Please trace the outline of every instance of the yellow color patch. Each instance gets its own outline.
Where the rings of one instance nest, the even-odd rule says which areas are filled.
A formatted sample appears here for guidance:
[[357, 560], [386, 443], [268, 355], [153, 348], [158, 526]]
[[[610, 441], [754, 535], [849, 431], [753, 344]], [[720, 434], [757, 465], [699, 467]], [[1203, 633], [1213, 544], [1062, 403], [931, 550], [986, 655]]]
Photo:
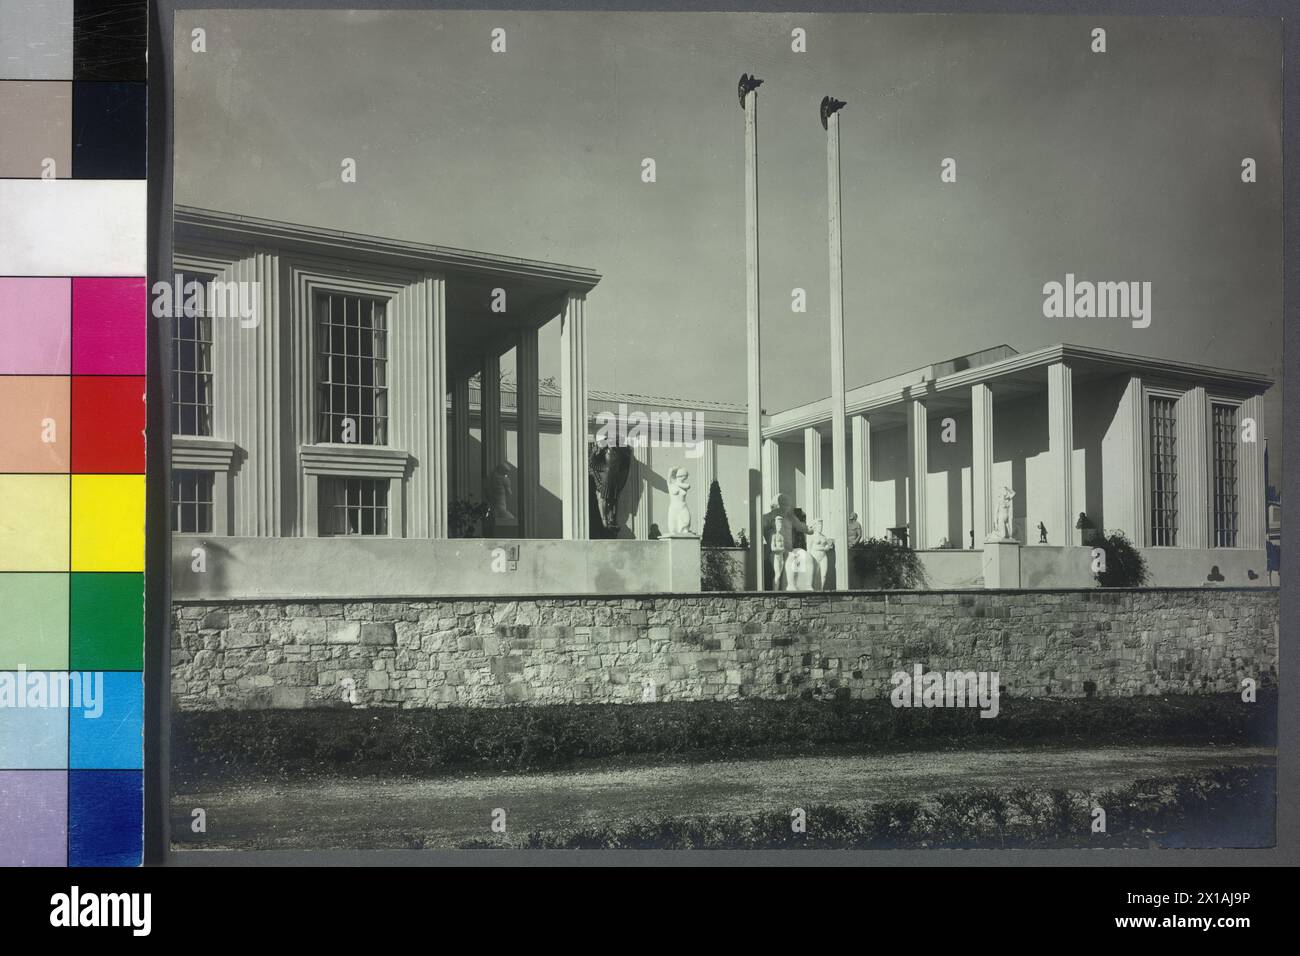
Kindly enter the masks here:
[[69, 476], [53, 474], [0, 474], [0, 571], [67, 571], [69, 566]]
[[71, 567], [72, 571], [143, 571], [145, 540], [145, 475], [73, 475], [72, 480], [72, 530]]

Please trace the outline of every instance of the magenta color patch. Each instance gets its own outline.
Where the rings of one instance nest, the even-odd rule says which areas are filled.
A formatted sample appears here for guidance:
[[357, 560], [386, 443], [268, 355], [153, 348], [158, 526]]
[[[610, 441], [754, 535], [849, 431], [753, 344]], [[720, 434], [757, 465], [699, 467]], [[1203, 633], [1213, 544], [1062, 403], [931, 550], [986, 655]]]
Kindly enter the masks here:
[[71, 284], [68, 278], [2, 277], [0, 281], [0, 374], [68, 374], [70, 368]]
[[72, 288], [72, 371], [74, 375], [97, 374], [146, 374], [146, 327], [147, 315], [146, 282], [145, 278], [74, 278]]

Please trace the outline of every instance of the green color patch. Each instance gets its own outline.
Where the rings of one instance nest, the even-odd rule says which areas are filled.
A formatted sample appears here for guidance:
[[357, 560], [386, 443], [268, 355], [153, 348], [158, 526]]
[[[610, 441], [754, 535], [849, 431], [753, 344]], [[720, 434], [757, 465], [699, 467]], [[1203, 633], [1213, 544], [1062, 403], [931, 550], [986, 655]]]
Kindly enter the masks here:
[[77, 670], [141, 670], [143, 666], [143, 632], [144, 620], [143, 574], [136, 572], [72, 573], [70, 610], [71, 668]]
[[68, 667], [68, 640], [69, 626], [68, 573], [0, 573], [0, 670], [62, 670]]

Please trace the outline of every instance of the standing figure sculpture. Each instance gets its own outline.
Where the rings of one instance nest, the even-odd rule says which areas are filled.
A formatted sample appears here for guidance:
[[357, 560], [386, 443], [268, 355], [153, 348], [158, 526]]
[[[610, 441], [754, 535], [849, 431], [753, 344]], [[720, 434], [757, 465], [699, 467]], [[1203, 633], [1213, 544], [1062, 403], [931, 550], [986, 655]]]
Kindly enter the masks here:
[[600, 520], [609, 538], [619, 527], [619, 517], [617, 511], [618, 501], [629, 475], [633, 459], [632, 448], [624, 446], [613, 446], [597, 442], [591, 449], [588, 462], [588, 471], [596, 496]]
[[494, 528], [498, 526], [510, 527], [516, 525], [517, 521], [509, 507], [509, 499], [512, 489], [508, 468], [505, 464], [498, 464], [490, 473], [487, 484], [487, 498], [490, 509], [490, 519]]
[[672, 535], [692, 534], [691, 525], [692, 518], [687, 501], [687, 494], [690, 490], [689, 473], [687, 469], [680, 467], [673, 467], [670, 472], [667, 481], [670, 498], [667, 523], [668, 529], [667, 534]]
[[857, 513], [851, 513], [849, 519], [847, 532], [848, 536], [848, 545], [852, 547], [862, 542], [864, 533], [863, 528], [859, 520]]
[[1014, 540], [1013, 529], [1013, 500], [1016, 494], [1011, 488], [1004, 486], [1001, 490], [999, 500], [995, 514], [994, 528], [986, 540], [993, 541], [1004, 540]]
[[828, 588], [829, 552], [834, 546], [833, 540], [824, 534], [824, 527], [822, 519], [818, 519], [813, 522], [813, 528], [809, 533], [807, 539], [807, 550], [815, 565], [815, 571], [812, 586], [814, 590], [824, 590]]
[[785, 590], [784, 574], [786, 545], [784, 533], [784, 520], [780, 514], [774, 516], [772, 530], [770, 538], [770, 548], [773, 572], [772, 590], [777, 591]]

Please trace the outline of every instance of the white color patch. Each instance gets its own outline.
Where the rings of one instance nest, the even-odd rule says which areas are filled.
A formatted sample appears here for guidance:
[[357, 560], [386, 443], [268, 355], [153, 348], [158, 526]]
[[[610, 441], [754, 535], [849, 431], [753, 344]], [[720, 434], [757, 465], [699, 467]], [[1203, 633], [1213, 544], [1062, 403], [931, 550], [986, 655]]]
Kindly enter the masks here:
[[147, 197], [145, 180], [0, 180], [0, 275], [23, 276], [144, 276], [147, 266]]

